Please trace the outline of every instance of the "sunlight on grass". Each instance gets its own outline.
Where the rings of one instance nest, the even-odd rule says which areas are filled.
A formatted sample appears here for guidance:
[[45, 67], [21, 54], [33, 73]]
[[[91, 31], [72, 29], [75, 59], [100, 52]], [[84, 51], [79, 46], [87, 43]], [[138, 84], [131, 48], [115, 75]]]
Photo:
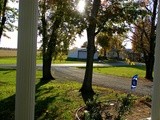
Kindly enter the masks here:
[[[4, 58], [0, 58], [0, 64], [16, 64], [16, 62], [17, 58], [15, 57], [2, 57]], [[54, 60], [53, 59], [52, 64], [66, 64], [79, 63], [85, 63], [85, 61], [75, 61], [77, 60], [73, 61], [61, 60]], [[42, 57], [39, 57], [39, 55], [36, 59], [36, 64], [42, 64]]]
[[120, 67], [121, 66], [117, 67], [105, 67], [103, 68], [97, 67], [93, 69], [95, 73], [96, 72], [104, 74], [118, 76], [127, 77], [131, 77], [136, 74], [138, 74], [139, 77], [143, 78], [145, 75], [145, 67], [143, 66], [126, 66]]
[[14, 94], [15, 92], [15, 82], [16, 78], [15, 80], [15, 74], [16, 74], [15, 70], [4, 69], [0, 69], [0, 100], [8, 97]]
[[[80, 93], [79, 90], [81, 86], [81, 83], [76, 82], [72, 81], [66, 81], [59, 79], [54, 80], [44, 84], [40, 82], [40, 79], [42, 75], [42, 71], [37, 71], [36, 74], [36, 94], [35, 99], [36, 97], [35, 112], [35, 119], [38, 120], [50, 119], [63, 120], [70, 120], [74, 119], [75, 115], [75, 111], [81, 106], [84, 106], [84, 103]], [[0, 69], [0, 116], [5, 119], [7, 119], [14, 120], [14, 116], [15, 90], [15, 86], [16, 70], [4, 69]], [[121, 95], [121, 93], [120, 92], [105, 88], [94, 86], [93, 88], [96, 93], [99, 94], [99, 101], [104, 101], [110, 99], [117, 99], [117, 95]]]
[[0, 64], [16, 64], [16, 57], [3, 57], [5, 58], [0, 58]]

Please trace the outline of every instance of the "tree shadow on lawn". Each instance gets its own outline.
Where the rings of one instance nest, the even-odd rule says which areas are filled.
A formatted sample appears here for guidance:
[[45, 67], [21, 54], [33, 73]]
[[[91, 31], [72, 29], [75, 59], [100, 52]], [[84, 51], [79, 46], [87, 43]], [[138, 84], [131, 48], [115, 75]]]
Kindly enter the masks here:
[[15, 69], [11, 68], [0, 68], [0, 71], [6, 71], [2, 74], [5, 74], [9, 73], [13, 71], [15, 71]]
[[35, 119], [39, 119], [43, 120], [44, 119], [56, 119], [58, 116], [58, 112], [57, 114], [58, 107], [54, 106], [55, 107], [50, 107], [52, 108], [48, 110], [48, 108], [53, 101], [55, 101], [56, 97], [58, 97], [58, 95], [53, 96], [49, 97], [48, 97], [43, 100], [38, 100], [36, 101], [35, 110]]
[[126, 66], [121, 66], [123, 67], [127, 67], [134, 68], [145, 71], [146, 67], [143, 65], [139, 66], [141, 65], [130, 65]]
[[15, 94], [11, 96], [0, 101], [0, 119], [3, 120], [14, 120], [14, 118], [15, 114], [14, 116], [15, 112], [14, 114], [15, 108]]
[[[57, 113], [58, 107], [52, 107], [49, 112], [48, 110], [47, 110], [50, 104], [54, 102], [57, 96], [58, 98], [59, 94], [56, 95], [47, 97], [43, 99], [38, 100], [39, 95], [36, 96], [36, 100], [34, 101], [36, 101], [35, 110], [35, 119], [55, 119], [58, 115]], [[0, 120], [14, 120], [15, 116], [15, 94], [11, 96], [0, 101]], [[36, 94], [40, 92], [44, 94], [39, 94], [42, 95], [46, 94], [50, 91], [48, 89], [48, 91], [45, 89], [39, 89], [41, 90], [37, 89], [39, 88], [43, 85], [48, 83], [39, 83], [36, 85]]]
[[[48, 119], [56, 119], [58, 116], [58, 112], [57, 114], [58, 108], [59, 107], [54, 106], [54, 107], [52, 106], [49, 110], [48, 107], [49, 107], [51, 103], [55, 102], [56, 98], [60, 95], [58, 94], [57, 94], [53, 96], [49, 96], [45, 97], [46, 94], [50, 93], [51, 89], [54, 89], [54, 87], [52, 87], [48, 89], [46, 88], [40, 89], [40, 87], [48, 83], [50, 81], [43, 81], [39, 80], [41, 81], [36, 85], [36, 95], [35, 100], [36, 98], [35, 113], [35, 119], [41, 119], [39, 120]], [[40, 96], [44, 96], [43, 98], [39, 99], [39, 97], [42, 97]]]

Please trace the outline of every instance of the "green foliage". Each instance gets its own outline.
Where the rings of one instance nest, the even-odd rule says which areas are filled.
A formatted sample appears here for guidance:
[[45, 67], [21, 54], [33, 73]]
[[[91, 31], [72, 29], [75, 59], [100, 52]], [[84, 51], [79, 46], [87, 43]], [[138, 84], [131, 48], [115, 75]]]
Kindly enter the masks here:
[[110, 37], [112, 36], [109, 36], [105, 33], [99, 33], [97, 37], [97, 41], [96, 41], [98, 45], [102, 46], [101, 47], [106, 49], [110, 47], [109, 45]]
[[90, 100], [90, 98], [86, 103], [87, 109], [89, 113], [89, 115], [87, 119], [88, 120], [102, 120], [101, 113], [100, 115], [100, 110], [101, 110], [98, 101], [97, 103], [98, 95], [95, 95], [93, 99], [94, 100]]
[[139, 19], [139, 22], [137, 23], [135, 23], [134, 33], [132, 37], [132, 42], [133, 50], [137, 53], [142, 54], [142, 53], [147, 55], [149, 51], [150, 42], [149, 44], [150, 39], [150, 35], [151, 29], [150, 31], [151, 23], [150, 18], [148, 17], [143, 18]]
[[140, 2], [132, 1], [124, 0], [126, 1], [116, 0], [108, 0], [110, 1], [106, 1], [102, 4], [98, 18], [97, 17], [99, 31], [104, 31], [111, 35], [115, 33], [122, 34], [128, 31], [129, 29], [128, 24], [132, 24], [132, 22], [137, 20], [138, 17], [145, 13], [146, 13], [146, 11], [143, 6], [141, 6]]
[[134, 100], [135, 100], [134, 96], [130, 95], [132, 94], [127, 94], [127, 96], [119, 98], [118, 102], [119, 100], [121, 102], [119, 107], [118, 108], [118, 116], [114, 119], [117, 120], [123, 120], [124, 117], [127, 112], [128, 114], [133, 106]]
[[[39, 25], [38, 30], [39, 28], [39, 34], [43, 35], [42, 36], [42, 43], [43, 53], [45, 53], [51, 49], [53, 53], [50, 53], [53, 55], [51, 56], [56, 58], [56, 56], [60, 53], [58, 52], [63, 52], [63, 54], [66, 54], [68, 51], [69, 45], [71, 45], [75, 39], [75, 36], [81, 27], [78, 26], [82, 25], [79, 23], [80, 14], [79, 16], [78, 11], [75, 11], [75, 5], [72, 0], [62, 1], [56, 1], [49, 3], [46, 1], [40, 0], [39, 2], [40, 18]], [[50, 43], [53, 43], [54, 41], [54, 46], [52, 47], [51, 48]]]
[[[102, 116], [103, 110], [104, 110], [106, 114], [105, 113], [106, 119], [110, 118], [109, 119], [119, 120], [123, 120], [124, 118], [130, 111], [133, 106], [134, 102], [136, 99], [136, 97], [130, 94], [118, 96], [118, 93], [117, 95], [118, 99], [113, 101], [114, 100], [108, 99], [107, 101], [103, 102], [98, 102], [98, 95], [95, 95], [93, 99], [94, 100], [88, 100], [86, 103], [87, 108], [84, 114], [85, 116], [84, 115], [85, 120], [100, 120], [105, 119]], [[110, 108], [112, 107], [111, 102], [114, 106], [114, 108]], [[113, 110], [110, 110], [111, 109]]]

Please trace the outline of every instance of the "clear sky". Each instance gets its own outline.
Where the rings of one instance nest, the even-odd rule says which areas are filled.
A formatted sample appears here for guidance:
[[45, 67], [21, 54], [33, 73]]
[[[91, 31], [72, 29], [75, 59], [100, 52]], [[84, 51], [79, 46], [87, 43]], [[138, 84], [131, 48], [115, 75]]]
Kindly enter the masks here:
[[2, 36], [0, 43], [0, 47], [13, 48], [17, 48], [17, 34], [19, 33], [15, 32], [7, 32], [7, 35], [11, 38], [3, 37]]
[[[11, 48], [17, 48], [18, 38], [17, 39], [18, 33], [19, 32], [16, 31], [12, 32], [7, 32], [7, 35], [11, 38], [3, 37], [2, 38], [0, 42], [0, 47]], [[87, 38], [85, 32], [84, 35], [81, 37], [80, 38], [77, 34], [76, 41], [75, 40], [74, 45], [71, 47], [79, 47], [80, 48], [83, 44], [86, 40], [87, 42]], [[39, 43], [39, 39], [40, 40], [38, 37], [37, 42], [37, 47], [38, 49], [41, 45], [41, 43]]]
[[[18, 33], [16, 30], [13, 32], [9, 32], [5, 33], [11, 38], [8, 38], [3, 36], [0, 42], [0, 47], [11, 48], [17, 48], [18, 40]], [[41, 45], [41, 43], [39, 43], [39, 39], [40, 40], [38, 37], [37, 42], [37, 47], [38, 49]]]

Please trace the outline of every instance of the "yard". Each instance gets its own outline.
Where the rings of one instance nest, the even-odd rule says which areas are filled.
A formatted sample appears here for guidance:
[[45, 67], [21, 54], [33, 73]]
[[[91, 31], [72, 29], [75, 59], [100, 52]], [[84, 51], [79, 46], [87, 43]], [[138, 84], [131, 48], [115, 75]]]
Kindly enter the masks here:
[[[65, 120], [70, 120], [75, 119], [75, 113], [78, 108], [85, 105], [82, 98], [79, 92], [80, 86], [81, 88], [81, 83], [68, 80], [58, 79], [54, 80], [56, 81], [51, 81], [45, 84], [40, 82], [41, 75], [41, 71], [37, 71], [36, 76], [36, 92], [35, 119], [38, 120], [48, 119]], [[0, 69], [0, 112], [1, 120], [6, 120], [6, 119], [10, 120], [14, 119], [14, 115], [15, 103], [14, 105], [15, 99], [15, 80], [16, 70], [12, 69]], [[138, 116], [137, 120], [140, 118], [149, 117], [150, 113], [150, 108], [145, 105], [142, 101], [146, 101], [149, 97], [135, 96], [134, 95], [135, 101], [135, 103], [132, 112], [128, 116], [128, 118], [135, 114], [140, 113], [136, 116]], [[125, 93], [111, 89], [100, 87], [94, 86], [94, 88], [95, 92], [99, 95], [98, 100], [99, 101], [116, 100], [126, 95]]]
[[[51, 81], [45, 84], [40, 82], [40, 79], [42, 75], [41, 71], [37, 70], [36, 75], [36, 92], [35, 119], [38, 120], [48, 119], [65, 120], [70, 120], [75, 119], [75, 114], [78, 108], [85, 105], [82, 98], [80, 93], [79, 92], [80, 86], [81, 88], [81, 83], [69, 80], [59, 79], [54, 80], [56, 81]], [[0, 115], [2, 120], [12, 120], [14, 119], [15, 101], [15, 94], [16, 80], [15, 82], [16, 74], [16, 70], [14, 69], [2, 69], [1, 67], [0, 72]], [[143, 75], [144, 77], [144, 70], [145, 70], [144, 66], [137, 67], [131, 66], [123, 66], [121, 67], [112, 67], [94, 68], [94, 72], [98, 72], [102, 74], [107, 74], [126, 77], [130, 77], [134, 74], [139, 74], [141, 78]], [[141, 118], [145, 118], [150, 116], [150, 107], [143, 103], [149, 100], [147, 99], [151, 100], [149, 96], [134, 96], [135, 100], [135, 103], [131, 111], [132, 112], [125, 117], [132, 120], [133, 116], [138, 116], [134, 120]], [[93, 88], [96, 93], [97, 93], [99, 97], [97, 102], [102, 102], [110, 100], [116, 100], [127, 95], [123, 91], [119, 91], [107, 88], [95, 86]], [[0, 64], [16, 64], [16, 58], [15, 56], [13, 57], [1, 57], [0, 60]], [[72, 63], [74, 62], [72, 61], [64, 61], [60, 62], [59, 60], [54, 62], [55, 63]], [[40, 57], [37, 57], [37, 63], [41, 65], [42, 62]]]

